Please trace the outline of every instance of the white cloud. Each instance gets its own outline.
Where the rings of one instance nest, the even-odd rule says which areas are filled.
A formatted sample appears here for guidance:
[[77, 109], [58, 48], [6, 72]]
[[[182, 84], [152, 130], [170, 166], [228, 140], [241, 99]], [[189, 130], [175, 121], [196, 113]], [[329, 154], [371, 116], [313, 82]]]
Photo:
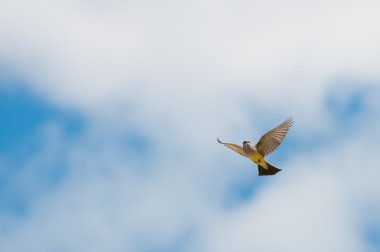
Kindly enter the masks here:
[[[365, 78], [378, 78], [377, 73], [379, 35], [373, 31], [379, 20], [376, 9], [380, 7], [376, 1], [346, 3], [335, 1], [317, 5], [296, 1], [285, 4], [281, 1], [261, 2], [218, 2], [208, 1], [185, 3], [170, 1], [161, 4], [146, 2], [113, 3], [105, 9], [93, 8], [86, 2], [78, 3], [63, 1], [20, 1], [8, 1], [2, 9], [2, 23], [0, 30], [6, 39], [3, 43], [2, 54], [8, 57], [38, 85], [42, 85], [39, 89], [67, 103], [91, 106], [110, 100], [131, 98], [135, 89], [141, 90], [153, 106], [165, 103], [157, 95], [165, 95], [169, 104], [184, 99], [192, 105], [199, 103], [187, 99], [191, 93], [209, 99], [212, 92], [220, 92], [226, 96], [235, 90], [246, 89], [253, 98], [263, 100], [270, 95], [274, 99], [294, 99], [296, 104], [312, 99], [320, 98], [321, 92], [332, 76], [346, 73]], [[315, 93], [306, 97], [292, 94], [288, 89], [309, 88]]]
[[334, 181], [330, 176], [316, 172], [307, 172], [299, 176], [297, 174], [287, 181], [282, 181], [277, 185], [268, 188], [246, 206], [228, 216], [224, 216], [206, 235], [210, 235], [212, 239], [206, 239], [209, 243], [208, 251], [231, 251], [235, 249], [242, 251], [319, 251], [363, 251], [358, 237], [358, 233], [351, 219], [352, 213], [346, 207], [345, 199], [338, 181]]
[[[303, 157], [292, 157], [280, 166], [285, 170], [259, 189], [258, 195], [232, 210], [224, 208], [225, 190], [242, 174], [256, 173], [255, 167], [216, 144], [215, 138], [219, 136], [232, 141], [256, 137], [291, 113], [297, 122], [290, 132], [295, 139], [331, 133], [337, 126], [323, 103], [335, 78], [342, 76], [362, 80], [374, 86], [379, 82], [378, 72], [380, 35], [375, 31], [380, 20], [377, 1], [327, 1], [314, 4], [301, 1], [233, 1], [152, 2], [148, 1], [76, 2], [40, 1], [5, 1], [0, 11], [0, 33], [4, 39], [0, 43], [0, 54], [6, 64], [29, 81], [29, 85], [53, 103], [82, 111], [90, 121], [85, 135], [63, 150], [56, 147], [36, 158], [34, 166], [45, 165], [44, 158], [65, 152], [69, 166], [69, 175], [56, 190], [36, 199], [26, 219], [14, 221], [9, 232], [0, 238], [0, 249], [8, 251], [24, 251], [27, 247], [39, 251], [126, 251], [137, 251], [146, 247], [166, 247], [183, 234], [190, 237], [185, 249], [196, 251], [311, 251], [360, 251], [367, 248], [358, 229], [363, 221], [358, 210], [367, 205], [378, 210], [376, 171], [371, 153], [379, 147], [376, 140], [379, 121], [376, 109], [370, 111], [374, 116], [372, 125], [359, 125], [353, 137], [341, 136], [331, 139], [332, 143], [312, 152], [302, 152]], [[131, 127], [137, 128], [152, 141], [154, 153], [144, 165], [125, 155], [122, 138]], [[377, 90], [370, 97], [366, 108], [377, 107]], [[57, 137], [50, 145], [66, 147], [64, 139]], [[368, 165], [368, 174], [356, 169]], [[342, 85], [342, 89], [355, 90], [352, 85]]]

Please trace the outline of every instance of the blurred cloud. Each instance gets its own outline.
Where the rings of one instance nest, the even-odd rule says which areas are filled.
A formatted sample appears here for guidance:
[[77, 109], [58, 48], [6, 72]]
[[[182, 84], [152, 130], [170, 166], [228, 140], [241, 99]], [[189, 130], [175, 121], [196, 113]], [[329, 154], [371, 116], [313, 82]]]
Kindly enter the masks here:
[[[232, 251], [376, 251], [379, 247], [379, 175], [374, 154], [379, 147], [379, 93], [380, 35], [377, 31], [379, 3], [375, 1], [325, 1], [314, 3], [299, 1], [115, 1], [4, 1], [0, 10], [0, 67], [2, 75], [0, 101], [0, 195], [3, 200], [0, 206], [0, 251]], [[288, 115], [295, 117], [295, 124], [279, 151], [268, 157], [269, 161], [284, 169], [282, 173], [268, 178], [257, 177], [254, 165], [218, 145], [215, 137], [238, 143], [246, 139], [254, 141]]]

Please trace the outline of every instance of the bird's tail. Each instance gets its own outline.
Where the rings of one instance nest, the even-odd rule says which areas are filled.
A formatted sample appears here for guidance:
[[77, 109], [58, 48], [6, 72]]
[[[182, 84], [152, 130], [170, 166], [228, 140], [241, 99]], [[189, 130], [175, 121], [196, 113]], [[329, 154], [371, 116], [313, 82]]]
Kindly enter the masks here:
[[280, 169], [275, 167], [268, 163], [266, 163], [268, 168], [269, 169], [266, 169], [263, 167], [259, 165], [258, 166], [259, 176], [273, 175], [279, 172], [280, 171], [282, 170]]

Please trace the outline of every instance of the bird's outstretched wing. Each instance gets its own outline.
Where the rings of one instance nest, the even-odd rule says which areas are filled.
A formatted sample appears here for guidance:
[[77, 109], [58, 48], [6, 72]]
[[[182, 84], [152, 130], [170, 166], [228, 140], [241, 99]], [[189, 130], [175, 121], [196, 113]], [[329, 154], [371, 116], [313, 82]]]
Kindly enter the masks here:
[[241, 146], [234, 144], [229, 143], [225, 143], [221, 141], [217, 138], [217, 141], [221, 144], [222, 144], [236, 152], [245, 157], [247, 157], [247, 156], [244, 152], [243, 148]]
[[294, 120], [290, 117], [289, 117], [281, 124], [275, 128], [263, 135], [260, 139], [256, 146], [259, 153], [265, 156], [269, 155], [271, 153], [279, 146], [286, 135], [289, 129], [292, 125]]

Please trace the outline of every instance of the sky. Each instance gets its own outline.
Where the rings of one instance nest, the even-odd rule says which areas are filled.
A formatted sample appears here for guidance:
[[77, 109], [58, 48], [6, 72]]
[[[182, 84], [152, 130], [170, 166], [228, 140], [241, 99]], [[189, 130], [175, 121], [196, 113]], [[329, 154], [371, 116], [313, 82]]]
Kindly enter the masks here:
[[[380, 251], [380, 168], [377, 164], [377, 152], [380, 148], [380, 46], [380, 3], [376, 1], [349, 1], [333, 0], [316, 2], [293, 0], [247, 1], [243, 0], [143, 1], [1, 0], [0, 25], [0, 251], [77, 252], [85, 251], [138, 252], [323, 251]], [[294, 117], [294, 124], [281, 146], [266, 160], [283, 171], [273, 176], [259, 178], [255, 164], [215, 142], [217, 137], [224, 141], [240, 144], [245, 140], [255, 142], [266, 132], [281, 123], [288, 116]]]

